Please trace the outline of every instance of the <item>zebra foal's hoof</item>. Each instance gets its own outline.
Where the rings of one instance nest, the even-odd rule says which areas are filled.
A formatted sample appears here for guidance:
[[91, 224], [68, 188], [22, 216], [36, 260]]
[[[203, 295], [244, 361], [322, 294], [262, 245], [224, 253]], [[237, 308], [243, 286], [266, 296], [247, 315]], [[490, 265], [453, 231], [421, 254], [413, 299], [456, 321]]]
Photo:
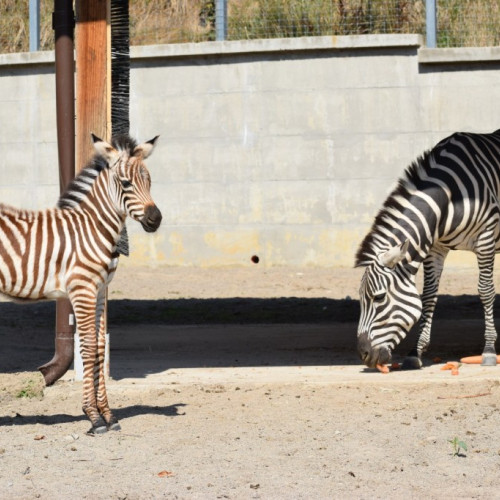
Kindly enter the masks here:
[[482, 359], [481, 366], [496, 366], [497, 362], [497, 357], [495, 353], [483, 353], [482, 355]]
[[103, 434], [107, 432], [108, 428], [106, 422], [101, 418], [100, 418], [94, 422], [92, 422], [92, 427], [87, 431], [87, 435], [94, 435]]
[[88, 430], [86, 434], [91, 436], [103, 434], [107, 432], [108, 430], [107, 426], [105, 425], [103, 426], [93, 426]]
[[401, 369], [404, 370], [412, 370], [421, 369], [422, 365], [422, 362], [420, 358], [416, 356], [407, 356], [403, 361]]
[[114, 431], [120, 431], [121, 429], [121, 427], [118, 421], [114, 421], [116, 422], [112, 422], [107, 425], [107, 430]]

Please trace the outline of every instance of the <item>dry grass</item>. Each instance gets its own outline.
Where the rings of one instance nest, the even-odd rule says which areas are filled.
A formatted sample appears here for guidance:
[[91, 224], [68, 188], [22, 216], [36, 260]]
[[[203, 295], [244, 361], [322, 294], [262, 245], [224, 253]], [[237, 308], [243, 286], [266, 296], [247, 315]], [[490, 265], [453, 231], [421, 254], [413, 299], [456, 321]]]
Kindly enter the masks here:
[[[282, 37], [379, 33], [425, 33], [425, 0], [228, 0], [228, 38], [233, 40]], [[215, 36], [215, 0], [130, 0], [131, 45], [190, 42], [213, 40]], [[438, 0], [438, 46], [490, 46], [500, 44], [500, 0]], [[28, 1], [0, 0], [0, 53], [27, 51], [29, 47]], [[41, 0], [41, 50], [53, 49], [53, 33], [51, 25], [51, 13], [53, 9], [53, 0]]]

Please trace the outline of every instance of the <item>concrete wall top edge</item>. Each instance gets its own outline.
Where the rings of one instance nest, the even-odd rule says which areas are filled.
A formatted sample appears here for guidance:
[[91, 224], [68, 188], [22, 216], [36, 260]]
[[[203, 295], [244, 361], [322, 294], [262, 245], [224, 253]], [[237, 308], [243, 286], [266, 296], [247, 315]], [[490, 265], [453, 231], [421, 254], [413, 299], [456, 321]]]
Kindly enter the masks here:
[[418, 50], [418, 60], [420, 64], [466, 63], [483, 62], [496, 62], [500, 61], [500, 47], [496, 46], [494, 47], [472, 47], [450, 48], [427, 48], [423, 47]]
[[[131, 59], [144, 59], [186, 57], [192, 57], [212, 55], [226, 55], [292, 51], [362, 49], [395, 47], [393, 48], [410, 47], [420, 47], [423, 43], [422, 35], [412, 34], [405, 35], [395, 34], [393, 35], [360, 35], [305, 37], [293, 38], [246, 40], [230, 41], [135, 46], [131, 47]], [[40, 51], [38, 52], [31, 52], [0, 54], [0, 67], [43, 64], [53, 64], [55, 60], [55, 51]]]
[[[161, 58], [190, 57], [213, 55], [226, 55], [294, 51], [364, 49], [418, 47], [418, 60], [420, 64], [465, 63], [500, 61], [500, 47], [477, 47], [441, 48], [431, 49], [423, 46], [423, 36], [415, 34], [401, 35], [357, 35], [309, 37], [210, 42], [135, 46], [131, 47], [131, 58], [135, 60]], [[55, 64], [55, 51], [39, 51], [18, 53], [0, 54], [0, 67]]]
[[213, 55], [225, 55], [291, 51], [360, 49], [373, 48], [400, 47], [420, 47], [423, 43], [423, 37], [419, 35], [397, 35], [363, 35], [307, 37], [247, 40], [216, 42], [210, 42], [137, 46], [131, 47], [131, 58], [136, 59], [145, 59], [161, 57], [187, 57]]
[[27, 65], [39, 65], [54, 64], [55, 60], [55, 51], [39, 51], [35, 52], [26, 52], [16, 53], [0, 54], [0, 67]]

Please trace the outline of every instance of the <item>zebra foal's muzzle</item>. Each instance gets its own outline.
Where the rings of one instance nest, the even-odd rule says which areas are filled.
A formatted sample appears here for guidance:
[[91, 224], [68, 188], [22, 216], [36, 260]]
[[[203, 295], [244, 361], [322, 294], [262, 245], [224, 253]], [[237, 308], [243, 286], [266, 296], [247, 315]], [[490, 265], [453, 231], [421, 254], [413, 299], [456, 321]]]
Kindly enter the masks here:
[[144, 217], [140, 221], [141, 224], [146, 232], [155, 232], [161, 224], [162, 215], [159, 209], [154, 205], [148, 205], [145, 210]]
[[358, 335], [357, 349], [361, 359], [368, 367], [373, 368], [378, 364], [386, 364], [390, 362], [392, 356], [391, 351], [388, 347], [383, 345], [381, 346], [373, 347], [370, 339], [367, 333], [364, 332]]

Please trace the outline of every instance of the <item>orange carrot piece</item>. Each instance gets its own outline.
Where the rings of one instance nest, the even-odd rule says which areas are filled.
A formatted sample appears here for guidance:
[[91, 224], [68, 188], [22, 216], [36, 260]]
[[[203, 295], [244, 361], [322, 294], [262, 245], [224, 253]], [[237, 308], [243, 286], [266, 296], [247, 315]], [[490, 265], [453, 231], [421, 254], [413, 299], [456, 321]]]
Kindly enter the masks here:
[[[482, 362], [482, 355], [477, 355], [475, 356], [471, 356], [465, 357], [460, 360], [462, 363], [471, 364], [481, 364]], [[497, 363], [500, 364], [500, 355], [497, 355]]]
[[453, 368], [451, 371], [451, 375], [459, 375], [459, 371], [458, 368]]
[[380, 372], [385, 374], [389, 373], [389, 368], [385, 365], [381, 364], [377, 364], [376, 367]]
[[449, 370], [458, 369], [460, 364], [458, 363], [460, 362], [450, 361], [441, 367], [441, 370]]

